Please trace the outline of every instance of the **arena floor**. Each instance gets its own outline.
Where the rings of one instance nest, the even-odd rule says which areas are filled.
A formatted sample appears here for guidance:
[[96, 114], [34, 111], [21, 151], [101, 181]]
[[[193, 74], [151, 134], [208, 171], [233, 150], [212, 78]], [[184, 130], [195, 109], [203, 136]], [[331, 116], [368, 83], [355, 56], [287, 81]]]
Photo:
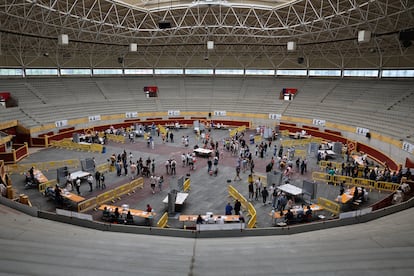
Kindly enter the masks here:
[[[182, 176], [186, 177], [189, 173], [191, 180], [191, 191], [180, 213], [171, 214], [168, 221], [169, 227], [183, 228], [184, 224], [178, 221], [179, 214], [204, 214], [208, 212], [224, 215], [225, 206], [230, 201], [233, 205], [233, 201], [228, 195], [227, 189], [230, 179], [232, 185], [248, 199], [247, 172], [241, 172], [242, 181], [233, 181], [235, 176], [236, 157], [222, 148], [222, 140], [228, 136], [228, 129], [212, 130], [211, 137], [220, 144], [220, 152], [219, 171], [216, 177], [207, 173], [207, 158], [198, 157], [195, 170], [191, 170], [187, 167], [181, 167], [181, 154], [191, 151], [197, 143], [196, 138], [192, 129], [181, 129], [174, 132], [174, 143], [168, 142], [163, 144], [161, 138], [155, 135], [155, 149], [149, 148], [142, 137], [136, 137], [134, 144], [128, 141], [124, 144], [109, 142], [106, 146], [106, 154], [92, 153], [51, 148], [36, 150], [32, 150], [30, 156], [22, 161], [23, 163], [53, 161], [57, 160], [95, 158], [97, 164], [106, 163], [113, 153], [117, 154], [123, 152], [132, 153], [134, 162], [141, 156], [144, 161], [149, 157], [156, 161], [155, 175], [164, 175], [165, 181], [163, 187], [163, 191], [153, 194], [149, 184], [149, 179], [144, 177], [144, 188], [129, 196], [124, 196], [121, 200], [114, 203], [117, 207], [127, 203], [131, 208], [145, 210], [147, 203], [151, 205], [157, 214], [154, 218], [155, 222], [167, 209], [167, 205], [162, 202], [171, 189], [177, 189], [177, 179]], [[12, 175], [13, 186], [21, 193], [27, 194], [32, 204], [42, 210], [54, 212], [56, 207], [54, 202], [46, 198], [35, 189], [24, 190], [24, 177], [20, 175]], [[264, 205], [260, 199], [251, 201], [256, 209], [257, 213], [257, 227], [271, 227], [274, 223], [270, 215], [273, 206], [268, 204]], [[307, 173], [301, 175], [294, 165], [294, 173], [291, 179], [291, 183], [301, 188], [303, 180], [311, 180], [311, 173], [315, 170], [320, 171], [315, 156], [308, 155], [308, 168]], [[339, 192], [339, 187], [321, 183], [317, 185], [317, 197], [323, 197], [334, 200]], [[117, 176], [115, 172], [106, 173], [106, 181], [107, 189], [114, 188], [131, 180], [129, 176]], [[265, 175], [265, 167], [270, 161], [274, 151], [270, 151], [263, 159], [254, 155], [255, 169], [256, 173]], [[175, 158], [177, 162], [177, 176], [166, 174], [164, 163], [169, 158]], [[95, 189], [90, 193], [88, 183], [83, 183], [80, 190], [83, 197], [89, 198], [97, 195], [103, 191]], [[386, 196], [388, 193], [379, 193], [372, 191], [369, 195], [369, 200], [362, 208], [371, 204]], [[189, 135], [190, 141], [189, 148], [181, 144], [181, 137]], [[50, 179], [56, 178], [56, 170], [51, 170], [43, 173]], [[138, 225], [147, 225], [146, 219], [134, 218], [134, 223]], [[101, 219], [101, 211], [89, 211], [97, 221]], [[248, 131], [245, 135], [246, 141], [253, 132]], [[250, 149], [254, 153], [254, 145], [249, 145]], [[329, 219], [330, 213], [322, 212]], [[280, 146], [280, 140], [272, 142]]]

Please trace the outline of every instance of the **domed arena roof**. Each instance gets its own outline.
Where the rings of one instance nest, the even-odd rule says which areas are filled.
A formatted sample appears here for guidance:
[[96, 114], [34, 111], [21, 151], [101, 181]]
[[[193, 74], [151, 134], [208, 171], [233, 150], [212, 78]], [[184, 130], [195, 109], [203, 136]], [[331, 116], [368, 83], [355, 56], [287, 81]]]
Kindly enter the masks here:
[[[413, 67], [414, 63], [412, 40], [414, 21], [413, 13], [414, 7], [413, 2], [396, 0], [382, 1], [371, 0], [363, 1], [330, 0], [324, 1], [287, 1], [255, 0], [239, 1], [223, 0], [167, 1], [126, 0], [120, 1], [88, 0], [78, 1], [73, 0], [59, 1], [32, 0], [28, 1], [7, 1], [1, 4], [0, 15], [1, 52], [0, 61], [1, 66], [85, 66], [92, 67], [119, 66], [114, 57], [123, 56], [127, 67], [174, 67], [277, 68], [307, 67], [318, 68], [356, 68]], [[68, 35], [69, 45], [59, 45], [58, 38], [62, 33]], [[129, 44], [137, 44], [137, 52], [129, 52]], [[212, 49], [207, 48], [207, 41], [212, 41]], [[48, 53], [49, 60], [43, 59], [43, 53]], [[298, 57], [304, 61], [298, 64]]]

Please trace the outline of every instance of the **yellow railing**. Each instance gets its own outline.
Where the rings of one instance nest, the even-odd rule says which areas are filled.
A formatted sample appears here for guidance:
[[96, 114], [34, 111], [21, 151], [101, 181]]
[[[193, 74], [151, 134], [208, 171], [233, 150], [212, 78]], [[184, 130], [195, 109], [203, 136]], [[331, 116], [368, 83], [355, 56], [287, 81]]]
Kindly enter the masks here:
[[331, 182], [332, 182], [336, 185], [343, 183], [348, 186], [352, 184], [353, 184], [353, 178], [348, 176], [338, 175], [333, 175], [331, 178]]
[[281, 133], [281, 136], [285, 137], [289, 136], [289, 130], [283, 130], [279, 133]]
[[125, 143], [125, 137], [122, 135], [107, 134], [107, 138], [109, 142], [110, 141], [121, 143]]
[[326, 169], [328, 166], [328, 164], [331, 164], [332, 167], [337, 168], [337, 169], [342, 168], [342, 163], [340, 162], [334, 162], [321, 160], [320, 162], [319, 160], [319, 167], [322, 169]]
[[230, 186], [229, 184], [228, 189], [229, 196], [235, 199], [239, 200], [243, 208], [247, 211], [250, 218], [248, 222], [248, 228], [252, 228], [255, 227], [257, 219], [257, 213], [254, 207], [251, 203], [247, 201], [245, 197], [241, 194], [231, 185]]
[[350, 185], [356, 186], [363, 187], [370, 190], [374, 189], [380, 191], [393, 192], [398, 189], [400, 185], [395, 183], [385, 182], [380, 181], [378, 182], [373, 180], [362, 178], [354, 178], [346, 176], [338, 175], [334, 175], [332, 176], [326, 173], [318, 172], [312, 172], [312, 179], [315, 181], [319, 181], [324, 183], [328, 183], [328, 182], [336, 184], [344, 183], [349, 186]]
[[76, 168], [80, 166], [80, 164], [79, 160], [73, 159], [69, 160], [52, 161], [46, 162], [39, 162], [35, 163], [19, 164], [7, 165], [5, 169], [10, 174], [15, 173], [19, 173], [21, 174], [28, 171], [31, 167], [33, 167], [37, 169], [42, 171], [46, 171], [55, 169], [63, 167]]
[[135, 191], [136, 188], [143, 188], [144, 181], [142, 177], [141, 177], [118, 187], [107, 191], [101, 194], [96, 197], [83, 201], [78, 204], [78, 212], [84, 212], [91, 209], [99, 207], [100, 205], [110, 201], [114, 203], [116, 199], [121, 200], [121, 196]]
[[295, 157], [298, 157], [305, 158], [307, 154], [306, 151], [307, 150], [302, 150], [296, 149], [295, 152]]
[[335, 215], [338, 215], [340, 212], [340, 206], [339, 204], [325, 198], [319, 197], [318, 200], [318, 205], [322, 206], [324, 209], [329, 211]]
[[38, 187], [39, 192], [44, 193], [47, 187], [52, 187], [56, 185], [57, 184], [57, 180], [55, 179], [42, 183], [40, 183]]
[[242, 126], [238, 127], [234, 129], [232, 129], [229, 133], [230, 137], [232, 137], [236, 135], [236, 133], [243, 132], [246, 130], [246, 126]]
[[329, 174], [321, 172], [315, 172], [317, 171], [313, 172], [312, 173], [312, 178], [314, 181], [318, 181], [326, 183], [331, 181], [330, 176]]
[[248, 228], [254, 228], [256, 225], [257, 217], [257, 213], [253, 205], [249, 202], [247, 207], [248, 213], [250, 216], [250, 218], [247, 225]]
[[84, 212], [92, 209], [96, 207], [97, 205], [97, 197], [94, 197], [83, 201], [78, 204], [78, 212]]
[[161, 217], [157, 223], [157, 227], [163, 228], [168, 227], [168, 212], [165, 212]]
[[184, 181], [183, 188], [183, 192], [188, 192], [190, 190], [191, 186], [191, 181], [188, 177], [188, 179]]
[[115, 202], [115, 196], [114, 190], [109, 190], [101, 194], [96, 197], [96, 202], [97, 206], [98, 206], [104, 203], [111, 201], [111, 202]]
[[113, 189], [114, 193], [114, 194], [118, 200], [121, 200], [121, 196], [127, 194], [131, 191], [131, 184], [129, 183], [127, 183]]
[[134, 193], [137, 188], [138, 188], [142, 189], [144, 185], [144, 180], [141, 176], [140, 178], [132, 180], [129, 184], [130, 184], [130, 192], [133, 192]]
[[58, 148], [62, 148], [72, 150], [84, 151], [93, 152], [102, 152], [103, 146], [104, 145], [98, 144], [85, 144], [75, 143], [69, 139], [62, 139], [64, 140], [56, 141], [50, 141], [50, 146]]
[[377, 189], [378, 188], [377, 183], [376, 181], [362, 178], [353, 178], [352, 180], [352, 184], [356, 186], [364, 187], [371, 190], [373, 189]]
[[377, 188], [379, 191], [383, 191], [392, 192], [396, 190], [400, 187], [400, 184], [385, 182], [377, 182]]
[[109, 163], [105, 163], [103, 164], [97, 165], [95, 169], [95, 170], [100, 172], [101, 173], [105, 173], [109, 171], [110, 169], [110, 165]]

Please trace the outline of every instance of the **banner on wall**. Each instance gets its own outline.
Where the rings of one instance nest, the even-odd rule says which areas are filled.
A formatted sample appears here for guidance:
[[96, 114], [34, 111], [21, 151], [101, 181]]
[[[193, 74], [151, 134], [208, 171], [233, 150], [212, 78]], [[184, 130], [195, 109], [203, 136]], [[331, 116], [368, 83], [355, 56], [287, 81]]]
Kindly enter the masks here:
[[325, 126], [326, 122], [325, 120], [319, 119], [313, 119], [313, 125], [320, 126]]
[[136, 118], [138, 117], [138, 113], [136, 112], [126, 112], [125, 115], [126, 118]]
[[214, 111], [214, 116], [226, 116], [226, 111]]
[[168, 110], [167, 114], [169, 115], [167, 116], [176, 116], [180, 115], [180, 110]]
[[414, 145], [406, 141], [403, 141], [402, 148], [405, 151], [410, 153], [414, 153]]
[[99, 115], [91, 115], [93, 116], [89, 116], [89, 122], [96, 121], [100, 121], [101, 120], [101, 116]]
[[366, 134], [370, 132], [369, 129], [360, 127], [357, 127], [356, 129], [356, 133], [360, 135], [366, 136]]
[[61, 121], [56, 121], [55, 123], [56, 127], [63, 127], [68, 125], [68, 120], [59, 120]]
[[280, 114], [276, 114], [270, 113], [269, 115], [269, 119], [276, 120], [281, 120], [282, 115]]

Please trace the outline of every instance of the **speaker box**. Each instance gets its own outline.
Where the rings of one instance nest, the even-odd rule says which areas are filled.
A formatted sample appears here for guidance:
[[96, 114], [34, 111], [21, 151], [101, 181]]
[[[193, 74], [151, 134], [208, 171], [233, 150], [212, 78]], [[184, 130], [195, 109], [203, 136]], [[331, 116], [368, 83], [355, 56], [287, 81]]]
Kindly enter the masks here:
[[369, 31], [363, 30], [358, 32], [358, 42], [361, 43], [369, 42], [371, 38], [371, 32]]
[[137, 45], [138, 47], [137, 43], [131, 43], [129, 46], [129, 51], [132, 52], [137, 52]]
[[370, 132], [368, 132], [367, 131], [366, 136], [369, 140], [371, 137], [371, 136]]
[[408, 30], [404, 31], [401, 31], [399, 34], [399, 40], [404, 41], [409, 41], [414, 40], [414, 30]]
[[297, 61], [299, 65], [300, 64], [303, 64], [304, 62], [304, 58], [302, 57], [298, 57]]
[[171, 23], [166, 21], [160, 21], [158, 24], [159, 28], [162, 29], [166, 29], [171, 28]]
[[210, 111], [208, 114], [209, 119], [210, 117], [211, 119], [211, 115], [212, 115]]
[[296, 42], [290, 41], [288, 42], [287, 43], [287, 50], [290, 51], [295, 51], [296, 49]]
[[72, 139], [74, 143], [79, 143], [80, 141], [79, 133], [73, 133], [72, 135]]
[[58, 36], [58, 44], [63, 46], [64, 45], [68, 45], [69, 43], [69, 38], [67, 34], [62, 34]]
[[121, 57], [118, 57], [118, 63], [122, 64], [124, 61], [125, 60]]

